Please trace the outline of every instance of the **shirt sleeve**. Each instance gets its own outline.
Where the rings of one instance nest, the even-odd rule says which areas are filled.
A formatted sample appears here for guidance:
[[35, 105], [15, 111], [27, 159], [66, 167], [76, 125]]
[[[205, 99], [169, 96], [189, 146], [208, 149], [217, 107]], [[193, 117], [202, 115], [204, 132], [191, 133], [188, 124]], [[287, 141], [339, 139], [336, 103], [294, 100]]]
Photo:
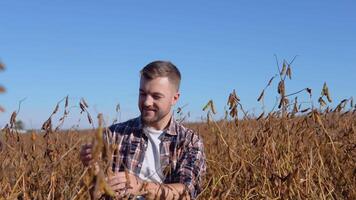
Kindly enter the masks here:
[[206, 172], [206, 158], [205, 156], [203, 142], [201, 137], [195, 133], [193, 133], [192, 137], [187, 137], [191, 140], [183, 151], [183, 153], [179, 169], [178, 170], [179, 177], [179, 181], [186, 186], [189, 191], [191, 198], [195, 199], [197, 195], [201, 192], [202, 182]]

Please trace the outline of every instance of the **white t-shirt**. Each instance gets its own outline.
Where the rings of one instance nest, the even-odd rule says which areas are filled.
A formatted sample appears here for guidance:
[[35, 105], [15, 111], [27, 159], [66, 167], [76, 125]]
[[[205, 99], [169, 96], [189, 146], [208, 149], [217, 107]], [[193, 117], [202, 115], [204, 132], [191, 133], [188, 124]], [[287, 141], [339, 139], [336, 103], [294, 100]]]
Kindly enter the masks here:
[[148, 137], [148, 142], [147, 147], [144, 158], [139, 176], [142, 180], [161, 183], [163, 182], [162, 178], [163, 174], [160, 163], [160, 142], [161, 142], [159, 138], [162, 134], [164, 132], [161, 130], [156, 130], [150, 127], [146, 127], [143, 129], [143, 133]]

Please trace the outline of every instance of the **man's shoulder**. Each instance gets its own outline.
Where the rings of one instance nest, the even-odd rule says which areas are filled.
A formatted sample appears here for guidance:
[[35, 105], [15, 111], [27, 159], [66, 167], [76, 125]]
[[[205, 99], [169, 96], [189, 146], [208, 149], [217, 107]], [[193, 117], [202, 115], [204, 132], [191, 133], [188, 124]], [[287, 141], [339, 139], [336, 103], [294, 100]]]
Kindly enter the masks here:
[[179, 138], [186, 140], [192, 141], [201, 141], [202, 139], [199, 133], [195, 130], [189, 127], [185, 124], [183, 124], [179, 122], [175, 121], [175, 126], [174, 128]]
[[115, 132], [122, 132], [127, 129], [134, 129], [139, 128], [140, 124], [139, 121], [139, 117], [135, 117], [137, 118], [133, 118], [128, 120], [124, 122], [117, 123], [110, 126], [109, 127], [108, 129], [112, 132], [114, 133]]

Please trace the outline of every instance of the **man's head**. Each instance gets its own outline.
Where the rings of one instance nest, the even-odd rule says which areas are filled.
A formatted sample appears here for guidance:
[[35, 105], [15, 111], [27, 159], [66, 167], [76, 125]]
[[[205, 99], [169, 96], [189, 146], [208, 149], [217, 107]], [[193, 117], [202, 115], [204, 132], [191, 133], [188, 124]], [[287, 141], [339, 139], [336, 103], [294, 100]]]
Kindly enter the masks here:
[[141, 74], [140, 85], [139, 98], [138, 105], [141, 113], [141, 117], [143, 121], [146, 125], [153, 126], [159, 126], [163, 123], [167, 123], [171, 116], [171, 108], [175, 105], [179, 98], [179, 88], [181, 77], [179, 70], [171, 62], [165, 61], [155, 61], [150, 63], [143, 68], [140, 73]]

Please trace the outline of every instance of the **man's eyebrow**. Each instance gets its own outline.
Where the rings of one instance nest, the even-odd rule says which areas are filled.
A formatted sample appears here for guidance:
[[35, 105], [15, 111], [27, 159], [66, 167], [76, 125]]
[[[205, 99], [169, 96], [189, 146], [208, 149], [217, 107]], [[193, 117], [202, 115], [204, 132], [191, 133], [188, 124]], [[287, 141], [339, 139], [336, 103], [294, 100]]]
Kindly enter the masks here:
[[151, 95], [155, 95], [163, 97], [166, 96], [164, 94], [157, 92], [155, 92]]
[[[151, 94], [154, 95], [155, 95], [163, 97], [166, 96], [162, 93], [158, 92], [155, 92]], [[139, 91], [140, 92], [146, 93], [146, 91], [144, 91], [144, 90], [140, 88]]]

